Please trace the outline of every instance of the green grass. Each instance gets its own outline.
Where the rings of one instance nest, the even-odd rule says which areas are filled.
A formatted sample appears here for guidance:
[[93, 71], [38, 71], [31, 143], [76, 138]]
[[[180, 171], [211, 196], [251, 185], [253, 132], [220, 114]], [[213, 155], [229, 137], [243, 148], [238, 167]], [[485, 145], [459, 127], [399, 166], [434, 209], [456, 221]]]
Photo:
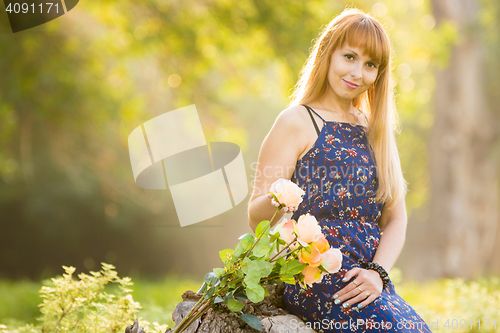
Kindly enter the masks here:
[[142, 308], [138, 315], [151, 323], [156, 322], [161, 324], [165, 324], [173, 328], [174, 323], [172, 320], [171, 315], [177, 304], [182, 301], [181, 295], [187, 290], [198, 291], [202, 284], [202, 278], [198, 281], [192, 279], [174, 275], [170, 275], [159, 281], [133, 280], [134, 284], [132, 287], [134, 300], [140, 303]]
[[435, 280], [424, 283], [419, 283], [408, 281], [401, 283], [395, 283], [396, 291], [404, 300], [412, 306], [431, 328], [433, 332], [500, 332], [500, 278], [496, 276], [490, 276], [467, 282], [462, 279], [443, 279]]
[[[459, 279], [443, 279], [420, 283], [409, 281], [400, 282], [402, 274], [396, 269], [392, 269], [391, 276], [399, 295], [414, 308], [419, 315], [431, 326], [434, 322], [433, 332], [495, 332], [500, 330], [500, 277], [483, 278], [469, 282]], [[134, 300], [140, 303], [142, 308], [138, 316], [151, 323], [167, 324], [173, 327], [171, 316], [176, 304], [180, 302], [182, 293], [187, 290], [197, 291], [202, 282], [202, 277], [198, 280], [182, 276], [170, 275], [161, 280], [131, 279], [135, 283], [132, 287]], [[0, 323], [8, 326], [11, 330], [27, 323], [35, 324], [39, 313], [38, 305], [41, 301], [38, 292], [42, 284], [28, 281], [0, 281]], [[492, 320], [486, 329], [487, 319]], [[497, 329], [493, 328], [495, 318]], [[482, 325], [480, 329], [478, 319]]]
[[0, 280], [0, 323], [12, 327], [18, 327], [26, 323], [35, 323], [37, 318], [40, 314], [38, 305], [41, 301], [39, 294], [41, 283], [39, 283], [28, 281], [14, 281]]

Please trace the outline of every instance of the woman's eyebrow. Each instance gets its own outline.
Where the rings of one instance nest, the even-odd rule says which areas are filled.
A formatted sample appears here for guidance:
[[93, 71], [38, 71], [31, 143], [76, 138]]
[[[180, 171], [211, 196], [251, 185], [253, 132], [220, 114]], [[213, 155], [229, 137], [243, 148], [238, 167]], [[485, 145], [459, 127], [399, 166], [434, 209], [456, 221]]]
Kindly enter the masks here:
[[358, 54], [352, 50], [350, 49], [346, 49], [346, 50], [351, 52], [355, 54], [354, 55], [358, 56]]
[[[347, 49], [346, 50], [351, 52], [355, 55], [358, 56], [358, 54], [354, 51], [350, 49], [345, 48]], [[369, 60], [372, 61], [378, 64], [378, 62], [372, 59]]]

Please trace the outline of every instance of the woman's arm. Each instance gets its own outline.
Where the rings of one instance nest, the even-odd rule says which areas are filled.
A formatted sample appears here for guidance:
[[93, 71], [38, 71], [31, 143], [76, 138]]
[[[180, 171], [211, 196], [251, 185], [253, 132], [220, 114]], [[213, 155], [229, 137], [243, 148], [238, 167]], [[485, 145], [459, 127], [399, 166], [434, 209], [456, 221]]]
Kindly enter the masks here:
[[380, 219], [379, 225], [383, 226], [382, 233], [379, 244], [372, 261], [379, 264], [388, 272], [390, 271], [396, 262], [402, 250], [405, 241], [407, 224], [407, 216], [406, 212], [405, 201], [401, 200], [399, 203], [391, 207], [385, 207], [382, 212]]
[[[280, 113], [270, 131], [264, 140], [260, 151], [254, 181], [253, 192], [248, 204], [248, 223], [253, 231], [262, 220], [270, 220], [276, 211], [276, 207], [271, 204], [271, 200], [268, 196], [271, 185], [280, 178], [290, 179], [295, 169], [298, 157], [305, 148], [302, 130], [301, 130], [303, 122], [301, 106], [293, 106]], [[285, 212], [282, 209], [271, 222], [271, 226], [281, 219]]]
[[[397, 204], [391, 207], [386, 207], [383, 209], [379, 224], [384, 226], [380, 240], [372, 262], [379, 264], [388, 272], [392, 269], [403, 248], [406, 232], [407, 220], [406, 209], [404, 199]], [[337, 304], [343, 303], [347, 306], [352, 306], [358, 303], [358, 307], [363, 307], [374, 301], [382, 292], [383, 288], [383, 283], [378, 272], [355, 267], [347, 272], [344, 277], [343, 281], [348, 281], [354, 278], [352, 282], [347, 285], [334, 295], [335, 300]]]

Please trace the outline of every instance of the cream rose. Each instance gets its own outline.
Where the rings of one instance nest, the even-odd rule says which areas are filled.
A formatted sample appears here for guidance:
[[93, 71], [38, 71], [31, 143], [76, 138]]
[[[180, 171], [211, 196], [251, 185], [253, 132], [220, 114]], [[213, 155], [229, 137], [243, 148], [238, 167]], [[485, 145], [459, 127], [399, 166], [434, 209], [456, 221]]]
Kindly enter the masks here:
[[[298, 206], [302, 201], [302, 198], [305, 193], [298, 185], [294, 183], [287, 179], [281, 178], [272, 184], [268, 195], [272, 198], [272, 203], [276, 206], [283, 205], [286, 210], [297, 210]], [[278, 201], [277, 203], [271, 194], [275, 195]]]
[[330, 248], [329, 250], [324, 253], [321, 254], [321, 265], [324, 269], [330, 273], [335, 273], [339, 271], [342, 265], [342, 253], [339, 249], [335, 248]]
[[320, 227], [315, 217], [308, 213], [299, 217], [294, 229], [295, 233], [297, 236], [298, 240], [302, 246], [307, 247], [309, 243], [319, 241], [323, 235]]

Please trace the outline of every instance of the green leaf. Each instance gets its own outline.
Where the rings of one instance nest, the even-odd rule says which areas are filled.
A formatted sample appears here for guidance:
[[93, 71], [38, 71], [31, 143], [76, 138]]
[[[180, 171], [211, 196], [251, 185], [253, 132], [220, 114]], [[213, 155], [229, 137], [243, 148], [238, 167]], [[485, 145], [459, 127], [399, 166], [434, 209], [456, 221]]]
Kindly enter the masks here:
[[220, 303], [225, 301], [223, 300], [225, 299], [220, 298], [222, 297], [217, 296], [214, 300], [214, 304]]
[[233, 299], [230, 299], [226, 302], [228, 307], [231, 311], [236, 312], [242, 310], [244, 306], [243, 304]]
[[280, 276], [280, 280], [285, 283], [291, 284], [295, 284], [296, 281], [295, 280], [294, 276], [290, 277], [286, 276]]
[[223, 268], [215, 268], [214, 267], [213, 272], [217, 278], [223, 277], [221, 276], [224, 275], [225, 271]]
[[248, 314], [243, 314], [239, 317], [244, 321], [251, 327], [260, 331], [262, 331], [262, 328], [260, 320], [256, 316]]
[[271, 234], [270, 235], [270, 241], [271, 243], [277, 240], [280, 236], [279, 232], [275, 232]]
[[249, 250], [252, 246], [255, 240], [254, 236], [252, 234], [248, 233], [238, 238], [241, 240], [240, 241], [237, 245], [234, 254], [235, 257], [240, 257]]
[[273, 268], [273, 264], [265, 260], [259, 260], [253, 262], [253, 267], [260, 272], [261, 277], [265, 277], [269, 275], [271, 272]]
[[255, 257], [259, 258], [264, 256], [268, 254], [272, 246], [271, 245], [268, 237], [263, 237], [263, 238], [259, 240], [252, 251], [252, 253]]
[[297, 260], [292, 260], [288, 262], [285, 262], [284, 266], [283, 264], [281, 265], [280, 274], [281, 275], [287, 275], [287, 276], [291, 275], [293, 276], [301, 272], [307, 264], [302, 264]]
[[265, 292], [265, 288], [260, 285], [249, 285], [246, 289], [245, 291], [248, 298], [248, 299], [254, 303], [258, 303], [264, 299]]
[[226, 249], [219, 251], [219, 255], [221, 259], [221, 261], [225, 264], [227, 263], [228, 259], [228, 255], [232, 257], [233, 257], [234, 253], [234, 250], [232, 249]]
[[241, 270], [236, 270], [236, 276], [239, 278], [244, 278], [245, 275], [243, 271]]
[[230, 291], [232, 292], [228, 292], [225, 297], [224, 299], [224, 303], [225, 302], [227, 303], [229, 299], [231, 299], [233, 296], [234, 291]]
[[248, 286], [257, 285], [260, 283], [261, 276], [259, 271], [250, 271], [249, 274], [246, 275], [243, 281], [244, 285], [248, 287]]
[[262, 236], [262, 238], [264, 238], [268, 236], [270, 231], [270, 221], [268, 220], [263, 220], [265, 221], [261, 221], [256, 228], [255, 233], [255, 237], [258, 238]]
[[220, 288], [224, 288], [225, 287], [228, 280], [229, 280], [229, 276], [227, 275], [225, 275], [221, 280], [220, 284]]
[[207, 273], [204, 280], [207, 285], [208, 286], [212, 286], [216, 284], [218, 282], [220, 282], [219, 278], [212, 272], [208, 272], [210, 273]]
[[239, 282], [239, 280], [237, 279], [235, 279], [227, 283], [229, 289], [235, 288], [236, 286]]
[[255, 238], [252, 233], [247, 233], [239, 237], [240, 243], [241, 243], [245, 246], [251, 247], [250, 246], [254, 244]]
[[248, 300], [248, 298], [246, 294], [244, 289], [243, 288], [239, 288], [234, 294], [234, 298], [240, 301]]
[[207, 290], [207, 284], [204, 282], [200, 288], [197, 293], [200, 294], [202, 294], [206, 292]]
[[253, 268], [253, 261], [248, 257], [247, 257], [241, 262], [242, 266], [241, 270], [244, 274], [248, 274]]

